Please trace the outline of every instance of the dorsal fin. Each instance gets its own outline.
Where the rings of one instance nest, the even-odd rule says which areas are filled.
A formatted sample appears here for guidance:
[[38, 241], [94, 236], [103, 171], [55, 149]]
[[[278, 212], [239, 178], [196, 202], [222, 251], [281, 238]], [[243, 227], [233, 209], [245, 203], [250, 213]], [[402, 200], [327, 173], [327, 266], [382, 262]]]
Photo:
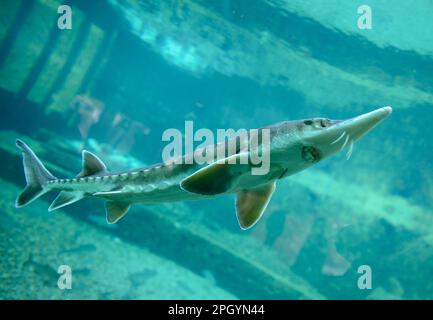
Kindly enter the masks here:
[[245, 230], [251, 228], [261, 217], [266, 208], [273, 193], [275, 189], [275, 182], [273, 181], [268, 184], [252, 190], [245, 190], [238, 192], [236, 199], [236, 211], [239, 224], [241, 228]]
[[78, 177], [85, 177], [105, 172], [107, 171], [107, 169], [104, 163], [97, 156], [90, 152], [85, 150], [83, 150], [82, 155], [82, 166], [83, 168]]

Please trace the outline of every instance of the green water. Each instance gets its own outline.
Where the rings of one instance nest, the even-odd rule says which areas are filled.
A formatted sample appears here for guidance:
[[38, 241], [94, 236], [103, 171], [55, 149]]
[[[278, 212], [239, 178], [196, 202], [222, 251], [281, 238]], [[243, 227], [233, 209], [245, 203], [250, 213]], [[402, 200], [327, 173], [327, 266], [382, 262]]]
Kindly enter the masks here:
[[[0, 190], [0, 299], [429, 299], [433, 298], [433, 211], [433, 142], [433, 26], [431, 1], [371, 1], [372, 29], [358, 29], [358, 2], [345, 0], [321, 1], [248, 0], [122, 1], [69, 1], [72, 12], [72, 29], [58, 29], [58, 0], [2, 1], [0, 5]], [[346, 119], [390, 104], [394, 113], [354, 146], [353, 155], [348, 161], [342, 153], [280, 182], [262, 219], [249, 231], [239, 229], [232, 195], [208, 200], [135, 206], [117, 225], [106, 225], [104, 202], [88, 198], [53, 213], [46, 210], [56, 195], [46, 195], [22, 209], [15, 209], [15, 199], [25, 184], [19, 150], [13, 144], [17, 137], [27, 142], [56, 176], [71, 178], [81, 170], [81, 151], [86, 148], [102, 158], [110, 170], [125, 170], [160, 162], [163, 148], [162, 133], [169, 128], [183, 130], [186, 119], [194, 121], [194, 128], [256, 128], [283, 121], [315, 117]], [[60, 289], [58, 267], [68, 265], [72, 273], [72, 289]], [[365, 265], [370, 272], [371, 286], [364, 287]]]

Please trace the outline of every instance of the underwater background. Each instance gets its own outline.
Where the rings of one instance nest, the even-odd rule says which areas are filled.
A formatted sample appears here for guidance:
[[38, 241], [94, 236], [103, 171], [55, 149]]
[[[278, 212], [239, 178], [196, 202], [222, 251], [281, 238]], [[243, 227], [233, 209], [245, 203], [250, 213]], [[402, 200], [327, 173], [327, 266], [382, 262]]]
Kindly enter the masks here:
[[[290, 0], [197, 0], [170, 1], [148, 0], [68, 1], [44, 0], [1, 0], [0, 5], [0, 257], [0, 299], [433, 299], [433, 2], [429, 0], [406, 1]], [[169, 128], [183, 129], [185, 120], [194, 120], [194, 128], [256, 128], [282, 121], [321, 116], [333, 119], [345, 119], [387, 105], [393, 106], [394, 114], [355, 145], [354, 153], [348, 162], [343, 153], [280, 182], [263, 218], [249, 231], [241, 231], [236, 220], [233, 197], [229, 196], [209, 200], [151, 205], [134, 205], [128, 215], [113, 226], [106, 223], [103, 201], [86, 199], [51, 213], [46, 210], [56, 195], [50, 194], [21, 209], [15, 209], [15, 199], [25, 184], [20, 153], [14, 144], [16, 137], [25, 141], [57, 177], [71, 177], [81, 170], [81, 152], [84, 148], [98, 155], [112, 171], [133, 168], [161, 161], [162, 132]], [[64, 3], [72, 7], [72, 30], [59, 30], [57, 8]], [[364, 3], [372, 7], [372, 29], [358, 29], [358, 7]], [[61, 264], [72, 267], [72, 290], [60, 290], [57, 283]], [[358, 267], [368, 265], [372, 271], [372, 289], [360, 289]]]

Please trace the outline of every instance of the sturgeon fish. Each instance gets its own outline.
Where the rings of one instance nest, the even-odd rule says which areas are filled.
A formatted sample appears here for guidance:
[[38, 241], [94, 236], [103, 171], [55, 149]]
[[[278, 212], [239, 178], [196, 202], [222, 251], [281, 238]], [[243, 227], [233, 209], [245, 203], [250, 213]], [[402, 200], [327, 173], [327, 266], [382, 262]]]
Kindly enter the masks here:
[[[267, 127], [270, 133], [269, 155], [270, 163], [268, 174], [256, 175], [251, 174], [252, 163], [228, 160], [239, 160], [250, 156], [249, 151], [238, 147], [229, 149], [230, 143], [235, 144], [246, 137], [237, 137], [226, 143], [214, 145], [215, 150], [223, 147], [227, 152], [227, 157], [206, 165], [183, 161], [182, 164], [166, 163], [119, 173], [109, 173], [106, 166], [97, 156], [86, 150], [82, 151], [82, 170], [76, 177], [68, 179], [59, 179], [51, 174], [28, 146], [22, 140], [16, 140], [16, 145], [22, 151], [25, 176], [27, 185], [16, 200], [16, 207], [23, 207], [49, 191], [61, 191], [50, 206], [48, 211], [53, 211], [78, 201], [84, 197], [93, 197], [105, 200], [107, 223], [115, 223], [125, 215], [133, 203], [155, 203], [202, 199], [228, 194], [236, 194], [235, 204], [237, 217], [240, 227], [245, 230], [251, 227], [259, 220], [266, 208], [279, 180], [299, 172], [347, 148], [348, 159], [352, 152], [354, 143], [392, 113], [392, 108], [388, 106], [345, 120], [332, 120], [325, 118], [315, 118], [293, 121], [287, 121]], [[184, 160], [193, 155], [184, 155]]]

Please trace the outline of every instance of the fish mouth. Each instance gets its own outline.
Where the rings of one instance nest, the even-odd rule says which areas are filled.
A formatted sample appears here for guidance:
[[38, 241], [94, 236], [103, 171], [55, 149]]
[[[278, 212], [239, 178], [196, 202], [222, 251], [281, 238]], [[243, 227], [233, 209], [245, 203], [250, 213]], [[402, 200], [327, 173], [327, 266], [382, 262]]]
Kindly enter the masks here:
[[349, 150], [347, 154], [347, 158], [351, 157], [354, 142], [359, 139], [385, 119], [392, 113], [392, 107], [386, 106], [350, 119], [344, 120], [337, 120], [333, 121], [331, 126], [308, 137], [303, 141], [318, 147], [319, 147], [325, 157], [329, 155], [342, 150], [349, 146]]

